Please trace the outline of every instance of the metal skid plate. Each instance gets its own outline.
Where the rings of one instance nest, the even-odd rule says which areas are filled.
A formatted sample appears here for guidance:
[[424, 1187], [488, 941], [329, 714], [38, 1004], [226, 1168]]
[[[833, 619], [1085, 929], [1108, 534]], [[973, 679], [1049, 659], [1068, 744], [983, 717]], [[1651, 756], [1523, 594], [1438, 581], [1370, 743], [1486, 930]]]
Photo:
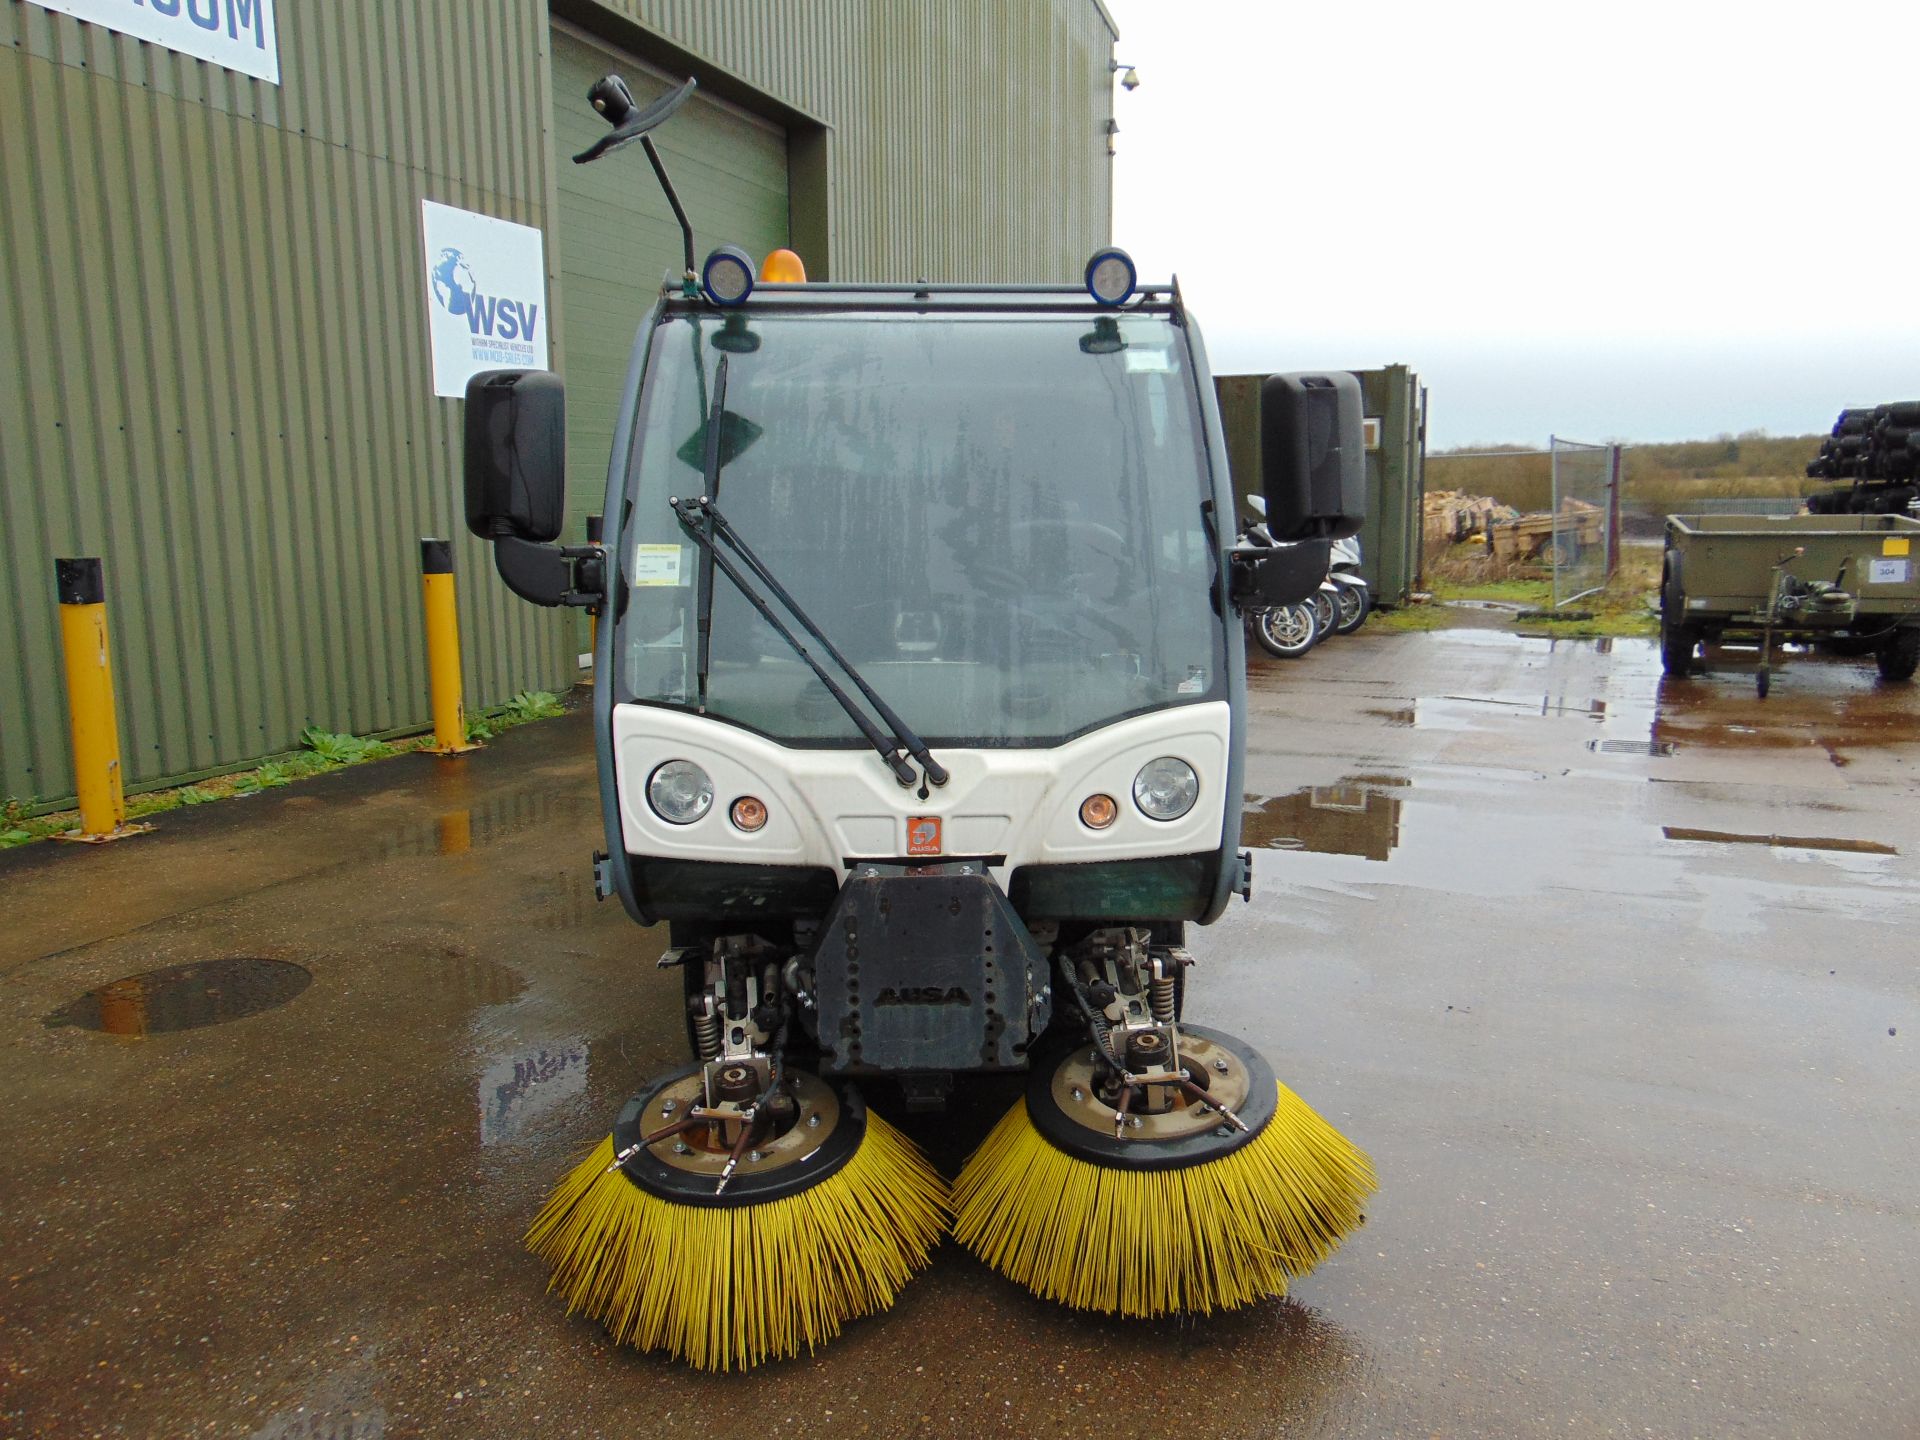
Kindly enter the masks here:
[[835, 1072], [962, 1071], [1024, 1068], [1029, 1043], [1046, 1025], [1050, 1009], [1046, 959], [994, 880], [980, 863], [950, 862], [924, 865], [861, 863], [854, 867], [826, 921], [814, 960], [819, 1042], [826, 1069]]

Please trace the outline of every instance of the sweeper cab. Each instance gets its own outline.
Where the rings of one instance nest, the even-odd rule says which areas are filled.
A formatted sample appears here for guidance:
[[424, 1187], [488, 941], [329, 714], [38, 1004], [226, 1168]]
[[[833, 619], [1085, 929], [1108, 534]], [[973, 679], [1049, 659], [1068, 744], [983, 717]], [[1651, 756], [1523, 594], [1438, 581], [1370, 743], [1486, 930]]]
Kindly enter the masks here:
[[[631, 1342], [721, 1369], [797, 1352], [890, 1300], [953, 1212], [961, 1240], [1042, 1295], [1117, 1314], [1207, 1310], [1280, 1292], [1357, 1221], [1367, 1163], [1283, 1087], [1261, 1055], [1227, 1033], [1182, 1022], [1189, 933], [1250, 892], [1250, 857], [1238, 848], [1247, 709], [1241, 606], [1291, 603], [1320, 583], [1328, 542], [1358, 529], [1363, 492], [1360, 392], [1348, 374], [1274, 376], [1263, 390], [1260, 473], [1271, 529], [1291, 550], [1237, 549], [1233, 490], [1204, 345], [1175, 284], [1141, 284], [1124, 251], [1096, 252], [1079, 286], [810, 282], [790, 251], [755, 259], [724, 245], [696, 264], [692, 231], [648, 134], [689, 96], [692, 82], [643, 111], [613, 76], [588, 97], [615, 128], [582, 161], [638, 140], [683, 226], [685, 273], [669, 278], [637, 336], [611, 452], [602, 545], [562, 547], [563, 387], [545, 371], [476, 375], [466, 394], [465, 506], [511, 589], [537, 604], [590, 606], [598, 615], [594, 717], [606, 841], [595, 881], [642, 925], [668, 924], [691, 1063], [637, 1091], [601, 1148], [562, 1185], [529, 1234], [571, 1302]], [[934, 1106], [970, 1074], [1029, 1071], [1025, 1098], [968, 1164], [954, 1192], [865, 1104], [860, 1082], [879, 1078], [910, 1107]], [[1235, 1212], [1206, 1226], [1136, 1198], [1171, 1175]]]

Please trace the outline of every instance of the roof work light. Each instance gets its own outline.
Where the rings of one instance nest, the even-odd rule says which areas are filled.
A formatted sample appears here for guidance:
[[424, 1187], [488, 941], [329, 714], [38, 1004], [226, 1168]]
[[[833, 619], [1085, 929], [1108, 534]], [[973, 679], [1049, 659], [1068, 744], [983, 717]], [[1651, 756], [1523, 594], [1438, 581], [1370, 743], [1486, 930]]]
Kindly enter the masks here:
[[718, 306], [729, 308], [743, 304], [750, 296], [754, 283], [754, 267], [750, 256], [738, 247], [724, 244], [711, 252], [705, 260], [701, 273], [702, 288], [710, 301]]
[[1117, 308], [1130, 298], [1137, 286], [1137, 270], [1128, 253], [1116, 246], [1097, 250], [1088, 261], [1085, 272], [1086, 287], [1096, 303]]

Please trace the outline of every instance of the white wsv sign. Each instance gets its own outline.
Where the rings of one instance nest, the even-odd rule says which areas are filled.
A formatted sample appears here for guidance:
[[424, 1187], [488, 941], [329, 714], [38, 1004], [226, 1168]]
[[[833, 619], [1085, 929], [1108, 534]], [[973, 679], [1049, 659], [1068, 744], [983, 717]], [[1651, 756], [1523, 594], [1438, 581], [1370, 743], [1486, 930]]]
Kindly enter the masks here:
[[40, 6], [275, 84], [280, 84], [274, 0], [28, 0]]

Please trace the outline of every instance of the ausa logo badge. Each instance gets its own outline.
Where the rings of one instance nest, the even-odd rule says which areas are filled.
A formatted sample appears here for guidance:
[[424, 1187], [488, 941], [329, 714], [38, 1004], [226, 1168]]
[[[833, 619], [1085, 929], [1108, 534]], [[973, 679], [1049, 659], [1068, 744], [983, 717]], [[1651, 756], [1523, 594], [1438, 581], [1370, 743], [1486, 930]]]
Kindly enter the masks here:
[[936, 856], [942, 854], [942, 820], [938, 817], [913, 817], [908, 820], [907, 855], [912, 856]]

